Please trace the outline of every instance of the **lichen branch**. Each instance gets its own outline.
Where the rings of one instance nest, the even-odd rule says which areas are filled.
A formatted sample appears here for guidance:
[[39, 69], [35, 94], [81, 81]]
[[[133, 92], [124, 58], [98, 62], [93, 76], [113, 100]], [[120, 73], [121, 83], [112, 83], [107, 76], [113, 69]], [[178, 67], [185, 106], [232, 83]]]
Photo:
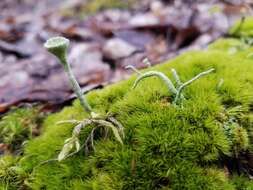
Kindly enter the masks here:
[[140, 81], [146, 78], [151, 77], [155, 77], [153, 76], [160, 78], [166, 85], [169, 91], [174, 95], [178, 94], [177, 93], [177, 90], [169, 78], [164, 74], [160, 72], [156, 71], [149, 71], [145, 73], [140, 75], [135, 81], [133, 87], [133, 89], [136, 88]]
[[[94, 142], [94, 133], [97, 128], [100, 127], [108, 128], [112, 130], [114, 135], [119, 142], [123, 144], [121, 137], [121, 134], [124, 139], [123, 127], [117, 120], [111, 117], [107, 118], [109, 116], [102, 117], [98, 114], [92, 111], [91, 107], [83, 94], [81, 89], [77, 81], [67, 60], [67, 50], [69, 46], [69, 40], [63, 37], [55, 37], [48, 39], [44, 46], [47, 50], [58, 58], [68, 76], [71, 85], [76, 95], [80, 101], [81, 105], [84, 109], [90, 115], [89, 119], [85, 119], [84, 121], [70, 120], [58, 122], [58, 124], [68, 123], [77, 124], [74, 129], [72, 133], [72, 137], [67, 139], [64, 144], [63, 148], [58, 156], [58, 162], [66, 158], [70, 155], [76, 154], [80, 149], [80, 145], [78, 137], [82, 128], [87, 127], [85, 126], [93, 124], [95, 125], [90, 134], [87, 138], [84, 144], [88, 150], [87, 143], [90, 142], [93, 149], [95, 151]], [[128, 67], [140, 74], [138, 70], [133, 66]], [[74, 147], [77, 148], [75, 152], [70, 153]]]
[[175, 100], [174, 101], [175, 104], [177, 104], [177, 103], [180, 98], [182, 92], [185, 87], [186, 87], [196, 80], [214, 71], [215, 69], [213, 68], [211, 69], [210, 69], [201, 73], [200, 73], [188, 81], [184, 83], [178, 88]]
[[147, 57], [143, 59], [143, 63], [146, 65], [148, 66], [146, 67], [150, 67], [148, 68], [152, 67], [151, 63]]
[[171, 69], [173, 76], [175, 79], [177, 86], [178, 87], [182, 85], [183, 84], [180, 79], [179, 75], [178, 75], [176, 70], [174, 69], [175, 68]]
[[141, 75], [141, 72], [132, 65], [128, 65], [124, 68], [126, 69], [130, 69], [137, 73], [139, 75]]
[[[108, 116], [108, 121], [102, 119], [96, 118], [97, 119], [90, 118], [92, 119], [86, 119], [78, 124], [78, 125], [74, 127], [74, 129], [72, 133], [72, 137], [66, 140], [64, 145], [59, 155], [58, 156], [58, 161], [60, 161], [67, 158], [71, 155], [78, 153], [84, 146], [85, 148], [85, 153], [88, 154], [89, 150], [89, 144], [90, 144], [93, 151], [95, 151], [94, 138], [94, 134], [96, 130], [100, 127], [104, 127], [105, 135], [106, 137], [109, 129], [113, 132], [114, 136], [119, 143], [120, 141], [120, 144], [124, 144], [123, 143], [122, 139], [125, 137], [123, 127], [120, 122], [119, 122], [114, 118], [110, 116], [109, 118]], [[84, 144], [81, 147], [80, 145], [78, 137], [82, 129], [89, 125], [91, 125], [93, 124], [95, 125], [86, 139]], [[74, 147], [77, 149], [73, 152], [71, 152]]]

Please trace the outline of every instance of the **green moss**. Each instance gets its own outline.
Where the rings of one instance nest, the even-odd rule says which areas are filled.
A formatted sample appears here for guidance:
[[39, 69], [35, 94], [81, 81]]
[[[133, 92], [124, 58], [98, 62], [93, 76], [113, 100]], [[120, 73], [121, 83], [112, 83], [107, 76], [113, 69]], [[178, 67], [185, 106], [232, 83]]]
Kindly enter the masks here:
[[22, 189], [24, 186], [24, 181], [27, 176], [26, 175], [21, 168], [17, 167], [16, 164], [19, 159], [19, 157], [14, 157], [10, 155], [6, 155], [2, 157], [0, 157], [0, 189], [3, 190], [13, 190]]
[[243, 176], [244, 175], [238, 176], [237, 175], [233, 177], [232, 180], [231, 180], [236, 188], [236, 190], [249, 190], [253, 189], [253, 181], [251, 181], [247, 178], [249, 177]]
[[70, 9], [66, 9], [62, 11], [62, 15], [63, 14], [67, 16], [81, 16], [81, 17], [94, 14], [98, 12], [99, 11], [109, 9], [122, 9], [129, 8], [134, 2], [134, 0], [109, 0], [111, 1], [105, 0], [87, 0], [89, 1], [85, 1], [82, 5], [78, 7], [78, 10]]
[[245, 40], [242, 40], [233, 38], [230, 38], [226, 39], [220, 39], [215, 42], [209, 46], [209, 50], [223, 51], [225, 54], [230, 55], [236, 55], [237, 59], [238, 58], [253, 60], [253, 48], [252, 44], [248, 44]]
[[248, 17], [242, 20], [237, 21], [231, 28], [229, 32], [231, 34], [235, 36], [249, 37], [253, 37], [253, 17]]
[[10, 150], [13, 151], [17, 151], [26, 140], [31, 139], [34, 135], [38, 133], [38, 126], [41, 119], [41, 116], [39, 112], [38, 108], [24, 107], [26, 108], [20, 108], [14, 109], [12, 110], [3, 117], [0, 121], [0, 142], [1, 142], [8, 145]]
[[126, 8], [129, 4], [129, 2], [128, 1], [118, 0], [110, 0], [108, 3], [108, 0], [91, 0], [93, 1], [89, 1], [84, 7], [84, 11], [89, 14], [91, 14], [95, 13], [100, 10], [102, 9], [117, 8]]
[[[44, 123], [42, 135], [30, 141], [26, 146], [24, 154], [17, 164], [29, 177], [24, 182], [32, 189], [46, 189], [50, 190], [59, 189], [92, 189], [96, 190], [105, 189], [134, 189], [138, 190], [147, 189], [176, 189], [235, 190], [239, 187], [225, 175], [224, 166], [224, 159], [229, 158], [235, 159], [231, 153], [236, 145], [244, 152], [250, 151], [252, 139], [251, 127], [252, 123], [253, 87], [253, 60], [244, 57], [238, 52], [231, 54], [223, 53], [229, 43], [214, 45], [206, 51], [186, 53], [167, 63], [151, 68], [163, 72], [172, 79], [171, 68], [175, 68], [183, 81], [187, 81], [197, 74], [210, 68], [215, 68], [215, 72], [196, 81], [184, 90], [184, 94], [186, 98], [183, 102], [183, 107], [175, 107], [172, 103], [172, 94], [168, 93], [166, 86], [158, 79], [152, 78], [145, 80], [139, 84], [138, 88], [132, 90], [131, 86], [136, 78], [135, 74], [128, 80], [89, 93], [87, 97], [94, 110], [99, 113], [113, 113], [125, 128], [126, 137], [123, 146], [116, 142], [114, 138], [107, 140], [100, 139], [95, 137], [96, 152], [86, 156], [83, 151], [61, 162], [53, 161], [39, 166], [41, 162], [57, 157], [63, 145], [66, 138], [70, 137], [74, 126], [70, 124], [57, 125], [58, 121], [73, 119], [82, 119], [87, 117], [78, 101], [74, 102], [73, 106], [67, 107], [59, 113], [49, 116]], [[231, 121], [233, 117], [233, 122], [241, 127], [238, 134], [242, 134], [244, 143], [240, 145], [240, 135], [236, 136], [235, 142], [228, 138], [224, 126]], [[243, 107], [243, 114], [233, 114], [232, 110], [239, 106]], [[88, 127], [83, 131], [81, 140], [85, 138], [89, 131]], [[238, 172], [230, 170], [231, 174]]]

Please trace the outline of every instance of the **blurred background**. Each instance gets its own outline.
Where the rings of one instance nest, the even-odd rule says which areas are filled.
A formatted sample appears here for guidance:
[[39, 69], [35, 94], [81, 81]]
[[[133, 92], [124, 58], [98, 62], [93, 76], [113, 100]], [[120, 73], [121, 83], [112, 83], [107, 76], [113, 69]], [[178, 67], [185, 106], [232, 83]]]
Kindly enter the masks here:
[[126, 78], [132, 73], [123, 69], [126, 65], [130, 64], [140, 68], [144, 68], [143, 59], [148, 58], [152, 65], [158, 64], [170, 59], [185, 51], [204, 49], [217, 38], [228, 36], [228, 30], [235, 21], [252, 14], [252, 0], [166, 0], [57, 0], [0, 0], [0, 114], [4, 113], [12, 107], [30, 103], [39, 103], [45, 106], [45, 109], [52, 111], [70, 103], [74, 96], [61, 66], [54, 57], [45, 51], [43, 44], [47, 39], [53, 36], [65, 36], [71, 40], [71, 46], [69, 50], [69, 59], [74, 72], [84, 92], [104, 86]]

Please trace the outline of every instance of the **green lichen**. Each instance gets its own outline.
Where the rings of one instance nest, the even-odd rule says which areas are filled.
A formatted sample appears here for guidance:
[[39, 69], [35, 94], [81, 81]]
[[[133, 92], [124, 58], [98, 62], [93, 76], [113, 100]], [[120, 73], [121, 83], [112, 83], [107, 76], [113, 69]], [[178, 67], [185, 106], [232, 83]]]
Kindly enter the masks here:
[[[92, 109], [81, 89], [73, 73], [69, 63], [67, 59], [67, 49], [69, 45], [69, 40], [63, 37], [54, 37], [47, 40], [44, 46], [47, 50], [58, 58], [64, 69], [69, 79], [70, 83], [84, 110], [86, 112], [89, 114], [89, 118], [87, 118], [80, 120], [67, 120], [58, 122], [58, 124], [67, 123], [76, 124], [73, 130], [71, 138], [66, 139], [62, 150], [58, 156], [57, 160], [60, 161], [77, 153], [81, 150], [82, 147], [85, 147], [86, 153], [87, 155], [89, 151], [89, 144], [94, 151], [95, 151], [94, 141], [95, 137], [99, 135], [104, 136], [105, 140], [108, 136], [110, 130], [112, 131], [116, 139], [122, 144], [123, 144], [122, 138], [124, 138], [124, 128], [121, 123], [110, 114], [107, 113], [105, 116], [92, 111]], [[79, 136], [83, 128], [87, 128], [89, 126], [93, 126], [90, 133], [86, 138], [85, 142], [82, 146], [79, 140]], [[73, 151], [74, 147], [77, 150]]]
[[68, 77], [72, 88], [79, 100], [81, 104], [86, 112], [91, 113], [92, 111], [90, 106], [85, 97], [84, 95], [83, 97], [82, 91], [73, 73], [67, 58], [67, 52], [69, 45], [69, 41], [68, 39], [63, 37], [57, 36], [58, 37], [53, 37], [49, 39], [45, 42], [44, 46], [48, 51], [49, 52], [58, 58], [59, 61], [62, 65]]
[[139, 72], [134, 66], [130, 65], [129, 65], [125, 68], [127, 69], [131, 69], [136, 72], [139, 76], [138, 77], [135, 81], [132, 88], [135, 89], [141, 81], [147, 78], [153, 77], [157, 77], [158, 78], [166, 85], [168, 89], [168, 93], [172, 93], [172, 94], [174, 97], [173, 103], [174, 105], [178, 105], [184, 98], [184, 96], [182, 93], [183, 90], [192, 83], [202, 77], [214, 71], [214, 69], [213, 68], [206, 71], [202, 72], [195, 76], [191, 79], [183, 83], [181, 81], [179, 76], [174, 68], [172, 69], [171, 70], [176, 83], [176, 85], [174, 85], [171, 81], [164, 73], [152, 70], [144, 73]]

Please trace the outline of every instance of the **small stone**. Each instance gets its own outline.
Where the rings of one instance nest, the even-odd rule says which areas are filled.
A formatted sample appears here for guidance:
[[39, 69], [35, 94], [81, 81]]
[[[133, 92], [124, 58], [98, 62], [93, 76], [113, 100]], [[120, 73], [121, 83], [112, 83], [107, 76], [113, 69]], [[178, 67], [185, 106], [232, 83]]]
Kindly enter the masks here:
[[112, 59], [118, 59], [130, 56], [132, 54], [136, 51], [137, 51], [137, 48], [134, 46], [123, 40], [117, 38], [113, 38], [115, 39], [108, 40], [104, 46], [103, 49], [103, 51], [106, 57]]
[[152, 14], [151, 13], [147, 13], [145, 14], [140, 14], [135, 16], [131, 19], [130, 19], [129, 23], [131, 26], [138, 27], [142, 27], [151, 26], [158, 25], [160, 22], [158, 18]]

